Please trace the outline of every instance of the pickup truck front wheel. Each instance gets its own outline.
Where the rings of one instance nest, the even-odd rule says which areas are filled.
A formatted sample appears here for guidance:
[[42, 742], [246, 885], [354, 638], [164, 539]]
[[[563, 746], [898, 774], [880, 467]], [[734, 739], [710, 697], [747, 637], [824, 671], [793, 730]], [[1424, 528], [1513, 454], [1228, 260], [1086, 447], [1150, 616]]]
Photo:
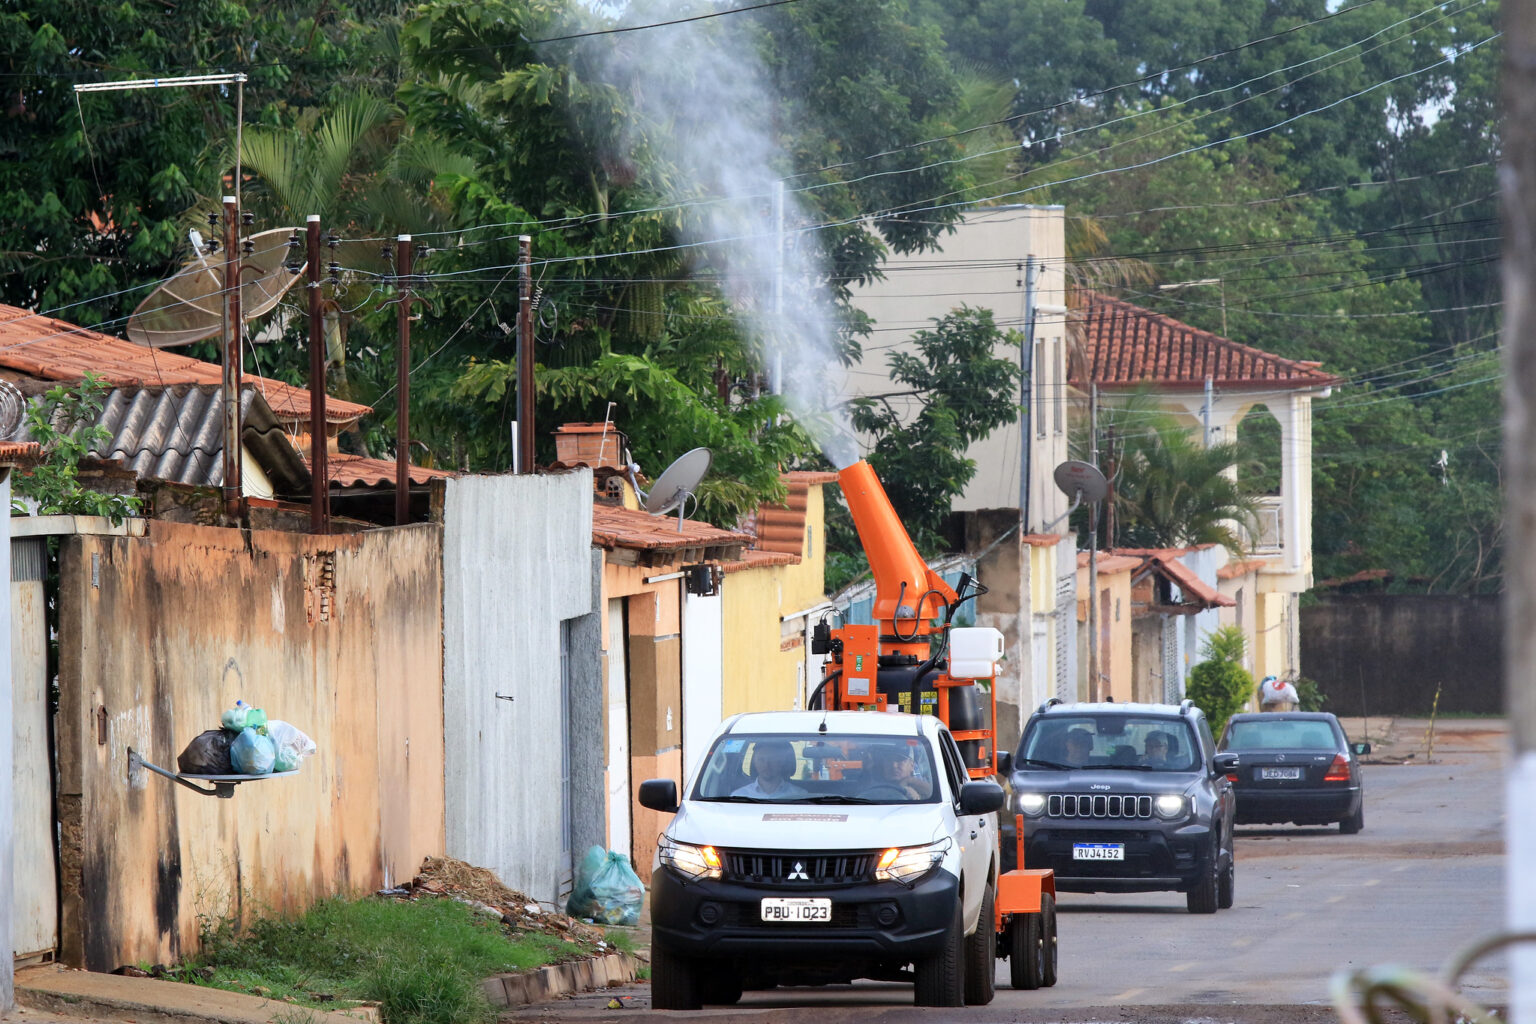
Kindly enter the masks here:
[[653, 944], [651, 952], [651, 968], [652, 1008], [659, 1010], [697, 1010], [701, 1008], [701, 985], [695, 966], [689, 959], [676, 955], [661, 944]]
[[934, 955], [915, 963], [915, 980], [914, 1003], [919, 1006], [936, 1007], [959, 1007], [965, 1005], [964, 992], [965, 971], [964, 954], [964, 925], [961, 899], [957, 895], [952, 921], [946, 933], [942, 949]]
[[995, 917], [995, 899], [993, 887], [989, 884], [985, 891], [975, 931], [966, 941], [964, 974], [964, 1000], [966, 1005], [987, 1005], [993, 1001], [995, 994], [995, 979], [997, 952], [997, 937]]

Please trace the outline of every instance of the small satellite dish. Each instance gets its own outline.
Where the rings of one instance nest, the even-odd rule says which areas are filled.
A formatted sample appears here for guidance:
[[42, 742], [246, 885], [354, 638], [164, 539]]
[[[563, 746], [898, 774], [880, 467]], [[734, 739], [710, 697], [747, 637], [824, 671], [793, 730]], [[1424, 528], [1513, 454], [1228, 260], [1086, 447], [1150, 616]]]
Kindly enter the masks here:
[[1083, 500], [1094, 504], [1107, 497], [1108, 487], [1106, 479], [1101, 471], [1090, 463], [1070, 459], [1058, 465], [1053, 472], [1053, 478], [1059, 490], [1073, 499], [1075, 505]]
[[[153, 348], [181, 346], [219, 335], [222, 329], [223, 316], [222, 299], [224, 260], [221, 254], [210, 256], [198, 232], [192, 231], [193, 257], [173, 276], [159, 285], [130, 316], [126, 333], [131, 342]], [[290, 252], [288, 242], [295, 229], [280, 228], [252, 234], [246, 240], [252, 251], [240, 254], [242, 282], [241, 309], [243, 320], [258, 318], [273, 309], [286, 291], [303, 276], [284, 266]]]
[[700, 482], [711, 466], [712, 454], [708, 448], [700, 447], [687, 452], [672, 463], [657, 479], [650, 491], [642, 496], [643, 506], [647, 512], [660, 515], [677, 509], [679, 513], [678, 528], [681, 532], [686, 499], [695, 493]]

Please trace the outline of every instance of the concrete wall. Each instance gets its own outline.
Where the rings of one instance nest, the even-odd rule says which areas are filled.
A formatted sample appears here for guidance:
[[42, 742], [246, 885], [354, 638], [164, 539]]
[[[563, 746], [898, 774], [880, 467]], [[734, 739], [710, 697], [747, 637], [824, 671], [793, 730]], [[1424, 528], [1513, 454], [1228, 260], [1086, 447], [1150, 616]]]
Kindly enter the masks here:
[[[12, 774], [13, 770], [13, 746], [12, 729], [0, 726], [0, 898], [0, 955], [0, 1014], [14, 1008], [14, 977], [11, 951], [15, 949], [12, 893], [13, 889], [13, 851], [14, 847]], [[13, 686], [9, 650], [0, 659], [0, 706], [9, 716], [13, 698]], [[5, 571], [0, 578], [9, 579], [10, 559], [9, 514], [7, 510], [5, 530], [0, 535], [0, 555]], [[5, 510], [9, 509], [11, 488], [9, 471], [0, 471], [0, 494]], [[0, 612], [0, 635], [8, 642], [11, 634], [9, 602], [0, 602], [6, 605]]]
[[[540, 901], [556, 901], [571, 861], [568, 795], [563, 781], [569, 712], [562, 668], [562, 621], [588, 619], [597, 622], [591, 576], [592, 478], [588, 469], [567, 474], [465, 477], [448, 481], [444, 499], [443, 550], [443, 701], [447, 854], [494, 871], [506, 884]], [[600, 702], [601, 665], [588, 642], [581, 657], [567, 649], [566, 669], [574, 696]], [[596, 791], [580, 795], [582, 802], [598, 798]], [[587, 742], [596, 742], [600, 734], [582, 733]]]
[[8, 726], [13, 740], [14, 770], [12, 776], [14, 837], [12, 903], [13, 931], [11, 948], [18, 958], [40, 957], [57, 949], [58, 893], [55, 852], [48, 657], [48, 627], [44, 587], [47, 559], [45, 537], [33, 537], [11, 541], [10, 623], [11, 720]]
[[1437, 686], [1441, 686], [1440, 712], [1503, 713], [1503, 630], [1499, 596], [1413, 595], [1335, 596], [1300, 611], [1302, 675], [1317, 681], [1328, 699], [1325, 709], [1341, 715], [1427, 715], [1432, 707]]
[[[575, 664], [595, 666], [589, 675], [579, 674], [573, 678], [570, 693], [570, 787], [575, 795], [571, 824], [571, 846], [578, 865], [585, 851], [594, 845], [607, 848], [605, 716], [606, 696], [603, 650], [603, 616], [599, 608], [593, 614], [570, 620], [570, 656]], [[589, 549], [589, 585], [594, 598], [601, 594], [603, 563], [601, 550]]]
[[[196, 943], [200, 914], [215, 919], [295, 910], [330, 894], [373, 888], [411, 877], [425, 856], [444, 852], [443, 783], [441, 531], [435, 525], [420, 525], [347, 536], [315, 537], [156, 523], [141, 537], [68, 536], [62, 543], [60, 589], [59, 807], [62, 832], [62, 955], [68, 963], [99, 971], [144, 961], [167, 962]], [[298, 775], [242, 784], [229, 801], [202, 796], [129, 763], [129, 750], [172, 770], [179, 750], [239, 697], [305, 730], [320, 748]]]

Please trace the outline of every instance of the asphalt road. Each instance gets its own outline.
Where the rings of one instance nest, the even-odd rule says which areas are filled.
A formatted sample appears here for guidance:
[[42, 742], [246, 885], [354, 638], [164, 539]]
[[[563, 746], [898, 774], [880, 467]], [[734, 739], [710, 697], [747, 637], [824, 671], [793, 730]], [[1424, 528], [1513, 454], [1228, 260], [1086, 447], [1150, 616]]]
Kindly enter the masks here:
[[[1365, 831], [1352, 837], [1327, 828], [1239, 828], [1236, 905], [1213, 916], [1188, 915], [1183, 894], [1062, 894], [1059, 905], [1060, 979], [1054, 989], [1015, 992], [1007, 987], [1007, 962], [999, 961], [997, 998], [991, 1006], [960, 1011], [921, 1011], [922, 1019], [1011, 1020], [1330, 1020], [1328, 979], [1338, 970], [1394, 964], [1434, 972], [1461, 946], [1498, 929], [1503, 910], [1503, 723], [1461, 720], [1440, 723], [1429, 764], [1422, 722], [1399, 721], [1363, 767], [1367, 798]], [[747, 993], [738, 1007], [704, 1010], [705, 1016], [745, 1016], [766, 1024], [808, 1009], [851, 1020], [912, 1019], [910, 985], [865, 984]], [[1479, 964], [1462, 980], [1461, 991], [1486, 1005], [1505, 1002], [1502, 959]], [[602, 1017], [607, 999], [593, 996], [525, 1011], [517, 1016], [551, 1020]], [[648, 1007], [648, 988], [639, 985], [616, 993], [628, 1009]], [[1403, 764], [1373, 763], [1411, 753], [1416, 756]], [[1382, 740], [1385, 722], [1374, 722], [1372, 740]]]

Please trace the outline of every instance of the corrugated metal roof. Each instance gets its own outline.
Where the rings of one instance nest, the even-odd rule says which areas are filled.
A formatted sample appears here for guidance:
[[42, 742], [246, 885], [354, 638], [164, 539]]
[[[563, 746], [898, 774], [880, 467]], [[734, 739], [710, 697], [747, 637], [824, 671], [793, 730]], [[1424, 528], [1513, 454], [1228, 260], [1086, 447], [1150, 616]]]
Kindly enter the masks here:
[[[111, 384], [125, 386], [156, 386], [221, 384], [223, 370], [217, 365], [171, 352], [142, 347], [131, 342], [37, 313], [0, 303], [0, 366], [33, 376], [60, 381], [78, 381], [89, 371]], [[260, 389], [274, 413], [286, 420], [309, 418], [310, 392], [275, 380], [247, 375], [243, 381]], [[351, 423], [370, 411], [370, 407], [327, 397], [326, 418], [329, 423]]]
[[1321, 370], [1318, 363], [1285, 359], [1190, 326], [1172, 318], [1099, 293], [1084, 292], [1083, 336], [1086, 367], [1074, 365], [1071, 382], [1082, 389], [1093, 383], [1102, 388], [1129, 387], [1145, 383], [1171, 387], [1202, 387], [1208, 377], [1218, 386], [1262, 386], [1292, 390], [1327, 387], [1340, 379]]
[[[164, 388], [115, 388], [106, 394], [102, 411], [94, 423], [109, 430], [111, 437], [91, 450], [94, 456], [118, 461], [139, 477], [195, 486], [223, 486], [223, 408], [219, 386], [187, 386]], [[309, 487], [309, 473], [293, 448], [278, 419], [254, 385], [242, 389], [242, 442], [280, 492], [302, 492]], [[13, 436], [13, 440], [31, 440], [24, 422]], [[44, 401], [40, 395], [29, 400], [34, 406]]]

